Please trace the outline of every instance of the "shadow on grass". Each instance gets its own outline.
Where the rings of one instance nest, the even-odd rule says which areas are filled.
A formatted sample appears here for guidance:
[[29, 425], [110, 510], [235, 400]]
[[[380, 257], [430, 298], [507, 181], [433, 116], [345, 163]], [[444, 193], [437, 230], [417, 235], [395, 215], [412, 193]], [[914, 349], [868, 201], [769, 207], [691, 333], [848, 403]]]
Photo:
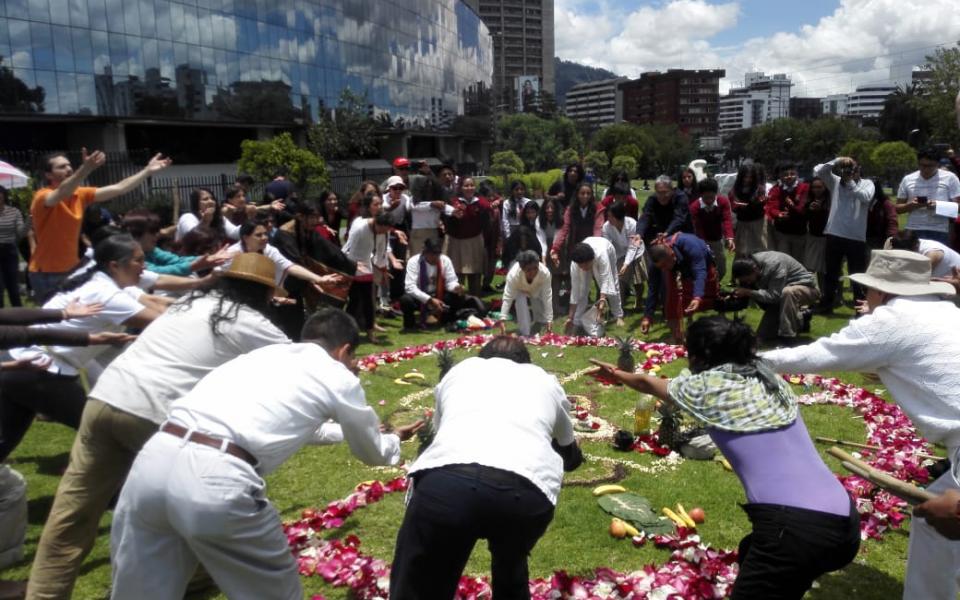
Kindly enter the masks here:
[[68, 464], [69, 460], [69, 452], [63, 452], [59, 454], [44, 456], [19, 456], [11, 457], [7, 462], [16, 469], [17, 465], [32, 463], [36, 464], [36, 473], [41, 475], [56, 476], [58, 477], [62, 475]]
[[854, 562], [839, 572], [819, 578], [819, 587], [808, 592], [805, 597], [808, 600], [821, 600], [829, 598], [855, 598], [859, 600], [887, 600], [900, 597], [902, 593], [902, 582], [875, 568], [870, 566]]

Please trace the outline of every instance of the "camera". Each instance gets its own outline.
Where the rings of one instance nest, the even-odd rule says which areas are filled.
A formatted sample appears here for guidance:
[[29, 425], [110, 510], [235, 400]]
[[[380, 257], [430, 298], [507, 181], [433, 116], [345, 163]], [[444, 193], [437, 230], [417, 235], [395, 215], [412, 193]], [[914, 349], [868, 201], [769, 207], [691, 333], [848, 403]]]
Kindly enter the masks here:
[[920, 204], [927, 204], [928, 202], [928, 197], [926, 196], [917, 196], [917, 203]]
[[739, 312], [747, 309], [749, 305], [749, 298], [740, 298], [736, 297], [733, 291], [724, 291], [719, 294], [714, 303], [714, 308], [718, 313], [735, 312]]

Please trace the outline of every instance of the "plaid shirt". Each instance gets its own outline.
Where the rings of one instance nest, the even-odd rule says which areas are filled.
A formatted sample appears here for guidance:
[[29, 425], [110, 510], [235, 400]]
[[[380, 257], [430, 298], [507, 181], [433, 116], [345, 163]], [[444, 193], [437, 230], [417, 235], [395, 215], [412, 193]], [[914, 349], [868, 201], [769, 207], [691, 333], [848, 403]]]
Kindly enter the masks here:
[[[669, 383], [668, 389], [671, 399], [678, 405], [708, 427], [738, 433], [749, 433], [782, 428], [794, 422], [797, 417], [797, 405], [795, 397], [789, 385], [770, 371], [769, 367], [761, 363], [746, 368], [740, 365], [726, 364], [695, 374], [686, 369]], [[750, 370], [768, 373], [767, 380], [775, 382], [776, 389], [772, 391], [760, 376], [745, 374]]]

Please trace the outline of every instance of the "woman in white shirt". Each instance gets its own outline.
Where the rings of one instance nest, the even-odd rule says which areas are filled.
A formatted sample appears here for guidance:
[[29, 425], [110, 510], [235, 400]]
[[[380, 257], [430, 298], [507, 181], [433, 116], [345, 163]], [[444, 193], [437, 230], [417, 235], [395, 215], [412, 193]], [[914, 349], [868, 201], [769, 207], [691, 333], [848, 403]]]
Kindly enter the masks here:
[[[240, 226], [240, 241], [228, 247], [227, 253], [232, 254], [251, 252], [262, 254], [271, 260], [275, 266], [275, 283], [278, 287], [287, 275], [309, 282], [323, 294], [323, 285], [333, 285], [338, 279], [337, 275], [320, 276], [299, 265], [294, 263], [281, 254], [274, 246], [270, 245], [266, 225], [257, 221], [249, 221]], [[228, 267], [230, 263], [226, 262], [224, 268]]]
[[[87, 396], [78, 377], [80, 369], [88, 369], [88, 376], [103, 369], [95, 360], [107, 350], [106, 346], [71, 347], [59, 346], [37, 347], [13, 349], [10, 353], [17, 359], [35, 358], [38, 363], [50, 365], [46, 370], [20, 371], [0, 371], [0, 390], [4, 403], [0, 421], [0, 462], [14, 449], [27, 431], [37, 412], [41, 412], [56, 421], [77, 429]], [[104, 307], [99, 313], [66, 321], [56, 326], [65, 329], [90, 332], [103, 331], [120, 332], [126, 327], [142, 329], [160, 315], [156, 310], [144, 306], [124, 291], [125, 287], [136, 286], [144, 269], [144, 254], [138, 243], [128, 234], [110, 236], [99, 242], [94, 251], [96, 267], [82, 276], [69, 280], [42, 308], [63, 309], [76, 300], [84, 304], [100, 304]]]
[[222, 208], [212, 191], [206, 188], [195, 188], [190, 195], [190, 212], [182, 214], [178, 221], [175, 236], [176, 241], [180, 241], [188, 233], [199, 226], [204, 226], [216, 232], [220, 237], [235, 240], [239, 240], [239, 227], [223, 217]]
[[511, 193], [510, 197], [504, 200], [501, 211], [501, 220], [502, 236], [504, 240], [508, 239], [515, 231], [519, 224], [522, 208], [531, 200], [525, 196], [526, 190], [525, 185], [518, 180], [511, 183]]
[[607, 220], [602, 227], [602, 236], [610, 241], [616, 251], [618, 275], [621, 294], [621, 302], [625, 302], [627, 296], [632, 288], [636, 295], [638, 308], [642, 306], [644, 284], [647, 277], [645, 262], [643, 258], [645, 248], [642, 239], [636, 233], [636, 220], [626, 215], [626, 205], [622, 202], [615, 202], [606, 209]]
[[345, 311], [356, 319], [360, 329], [366, 331], [369, 339], [374, 341], [377, 331], [385, 331], [376, 325], [374, 315], [374, 280], [385, 281], [386, 266], [392, 257], [386, 237], [392, 228], [392, 216], [381, 212], [382, 198], [374, 195], [365, 195], [361, 201], [362, 216], [353, 220], [343, 251], [349, 258], [357, 263], [357, 272], [349, 292], [347, 305]]

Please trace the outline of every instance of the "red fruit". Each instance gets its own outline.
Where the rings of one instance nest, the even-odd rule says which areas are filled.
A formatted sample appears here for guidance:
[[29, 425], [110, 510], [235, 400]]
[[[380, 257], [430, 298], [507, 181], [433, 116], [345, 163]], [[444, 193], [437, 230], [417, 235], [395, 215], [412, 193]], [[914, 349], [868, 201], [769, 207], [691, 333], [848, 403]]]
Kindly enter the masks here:
[[317, 514], [315, 509], [308, 508], [302, 511], [302, 518], [306, 520], [315, 518]]
[[689, 516], [695, 523], [699, 524], [705, 522], [705, 512], [701, 507], [696, 507], [688, 511]]

